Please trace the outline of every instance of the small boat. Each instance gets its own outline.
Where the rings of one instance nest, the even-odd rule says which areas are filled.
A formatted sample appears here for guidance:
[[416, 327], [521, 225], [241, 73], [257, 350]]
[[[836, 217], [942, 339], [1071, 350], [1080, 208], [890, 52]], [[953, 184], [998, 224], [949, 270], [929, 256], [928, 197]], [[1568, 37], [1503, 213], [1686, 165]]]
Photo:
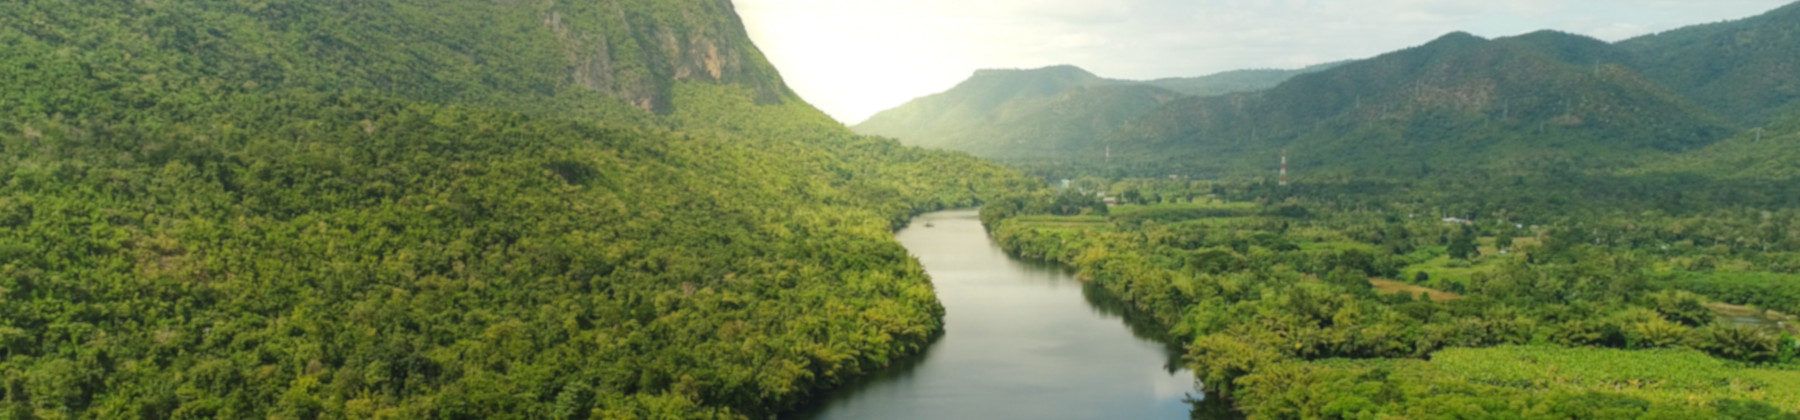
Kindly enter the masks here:
[[930, 228], [934, 227], [934, 224], [927, 222], [925, 225], [925, 227]]

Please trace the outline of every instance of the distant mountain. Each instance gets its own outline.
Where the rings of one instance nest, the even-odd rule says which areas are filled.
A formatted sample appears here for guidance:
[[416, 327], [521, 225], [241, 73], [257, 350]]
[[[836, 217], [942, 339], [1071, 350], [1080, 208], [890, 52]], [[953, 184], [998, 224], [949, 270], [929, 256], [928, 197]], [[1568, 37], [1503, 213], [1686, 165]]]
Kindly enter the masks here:
[[1118, 125], [1183, 95], [1172, 91], [1144, 84], [1105, 79], [1073, 66], [1057, 66], [1030, 70], [983, 70], [947, 92], [918, 99], [898, 108], [880, 113], [853, 128], [860, 133], [893, 137], [911, 145], [971, 152], [981, 156], [1000, 159], [1045, 158], [1084, 151], [1098, 144], [1095, 140]]
[[1061, 159], [1065, 157], [1104, 154], [1104, 145], [1098, 141], [1127, 122], [1172, 101], [1195, 95], [1219, 94], [1267, 89], [1298, 74], [1330, 68], [1331, 64], [1300, 70], [1247, 70], [1197, 78], [1165, 79], [1146, 82], [1106, 79], [1071, 65], [1025, 70], [983, 70], [947, 92], [921, 98], [879, 114], [853, 128], [860, 133], [893, 137], [912, 145], [969, 152], [984, 157], [1005, 160]]
[[1463, 33], [1451, 34], [1424, 45], [1301, 76], [1266, 92], [1179, 100], [1121, 127], [1108, 141], [1142, 167], [1211, 176], [1266, 170], [1282, 148], [1293, 149], [1295, 169], [1358, 173], [1418, 174], [1446, 167], [1535, 171], [1582, 155], [1589, 166], [1623, 163], [1643, 153], [1676, 152], [1701, 147], [1730, 134], [1730, 128], [1720, 119], [1619, 64], [1626, 55], [1595, 39], [1554, 32], [1543, 32], [1491, 41]]
[[1193, 96], [1214, 96], [1270, 89], [1298, 75], [1319, 72], [1342, 65], [1348, 62], [1337, 62], [1317, 65], [1295, 70], [1259, 69], [1229, 71], [1201, 77], [1187, 78], [1169, 78], [1152, 80], [1144, 83]]
[[1637, 57], [1634, 67], [1647, 76], [1744, 125], [1757, 126], [1800, 112], [1800, 52], [1800, 14], [1800, 2], [1755, 17], [1734, 21], [1695, 26], [1627, 40], [1617, 45]]
[[[1130, 82], [1109, 80], [1069, 67], [1028, 71], [985, 72], [946, 93], [925, 98], [884, 113], [854, 128], [860, 132], [896, 137], [909, 144], [963, 151], [1034, 168], [1114, 175], [1258, 176], [1269, 172], [1283, 148], [1292, 154], [1291, 168], [1317, 175], [1382, 175], [1410, 177], [1436, 173], [1542, 173], [1548, 170], [1621, 170], [1712, 145], [1752, 128], [1800, 113], [1800, 34], [1800, 2], [1753, 18], [1681, 29], [1615, 43], [1552, 30], [1490, 40], [1457, 32], [1422, 45], [1368, 59], [1288, 71], [1248, 70], [1196, 78]], [[1027, 83], [1061, 73], [1060, 83]], [[997, 88], [993, 86], [1032, 86], [1037, 89]]]

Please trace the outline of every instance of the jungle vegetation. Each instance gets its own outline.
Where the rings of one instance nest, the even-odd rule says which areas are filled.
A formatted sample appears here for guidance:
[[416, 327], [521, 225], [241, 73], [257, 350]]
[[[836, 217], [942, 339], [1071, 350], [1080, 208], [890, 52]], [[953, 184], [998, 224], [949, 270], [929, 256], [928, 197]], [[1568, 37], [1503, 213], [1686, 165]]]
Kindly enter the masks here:
[[793, 96], [746, 37], [728, 1], [497, 2], [484, 0], [171, 0], [151, 2], [14, 2], [0, 11], [0, 180], [0, 418], [305, 418], [762, 418], [784, 411], [824, 388], [919, 351], [940, 328], [942, 311], [922, 270], [889, 234], [917, 212], [973, 205], [988, 197], [1037, 185], [1016, 172], [963, 155], [907, 148], [892, 140], [858, 136]]

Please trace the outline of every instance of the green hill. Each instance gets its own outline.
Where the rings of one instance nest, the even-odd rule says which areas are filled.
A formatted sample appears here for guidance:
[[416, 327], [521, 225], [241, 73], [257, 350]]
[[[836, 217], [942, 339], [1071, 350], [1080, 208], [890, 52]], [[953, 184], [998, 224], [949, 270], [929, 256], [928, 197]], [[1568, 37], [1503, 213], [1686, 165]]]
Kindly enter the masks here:
[[1758, 16], [1740, 20], [1695, 26], [1627, 40], [1619, 43], [1619, 47], [1636, 55], [1639, 61], [1635, 66], [1639, 71], [1706, 106], [1746, 126], [1758, 126], [1800, 112], [1800, 58], [1793, 51], [1800, 51], [1800, 2]]
[[1581, 159], [1590, 167], [1627, 164], [1642, 155], [1692, 150], [1731, 134], [1727, 124], [1619, 64], [1570, 63], [1565, 58], [1605, 56], [1579, 50], [1608, 48], [1604, 43], [1573, 35], [1546, 32], [1490, 41], [1458, 32], [1427, 44], [1299, 77], [1265, 92], [1176, 101], [1122, 127], [1108, 141], [1135, 159], [1121, 164], [1171, 173], [1218, 176], [1272, 171], [1281, 149], [1290, 149], [1295, 170], [1331, 174], [1418, 176], [1445, 169], [1479, 169], [1512, 172], [1537, 172]]
[[259, 1], [167, 0], [152, 2], [25, 2], [0, 9], [0, 172], [0, 418], [764, 418], [792, 407], [810, 394], [918, 351], [940, 327], [941, 310], [922, 271], [887, 233], [915, 211], [961, 205], [1032, 182], [970, 157], [904, 147], [890, 140], [857, 136], [793, 96], [748, 39], [728, 1], [623, 0], [580, 3], [465, 0]]

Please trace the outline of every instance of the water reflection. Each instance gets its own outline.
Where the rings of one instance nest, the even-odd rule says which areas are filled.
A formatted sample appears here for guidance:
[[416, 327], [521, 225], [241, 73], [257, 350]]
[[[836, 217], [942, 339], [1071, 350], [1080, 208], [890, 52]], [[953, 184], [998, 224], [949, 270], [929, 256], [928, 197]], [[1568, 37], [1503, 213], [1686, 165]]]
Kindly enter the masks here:
[[1181, 367], [1179, 347], [1165, 344], [1161, 329], [1102, 290], [1078, 281], [1059, 267], [1016, 260], [1006, 256], [987, 236], [972, 210], [930, 213], [896, 236], [925, 265], [947, 310], [945, 333], [920, 356], [839, 389], [788, 417], [796, 419], [1065, 419], [1120, 418], [1145, 419], [1222, 418], [1218, 401], [1208, 401], [1196, 390], [1192, 374]]

